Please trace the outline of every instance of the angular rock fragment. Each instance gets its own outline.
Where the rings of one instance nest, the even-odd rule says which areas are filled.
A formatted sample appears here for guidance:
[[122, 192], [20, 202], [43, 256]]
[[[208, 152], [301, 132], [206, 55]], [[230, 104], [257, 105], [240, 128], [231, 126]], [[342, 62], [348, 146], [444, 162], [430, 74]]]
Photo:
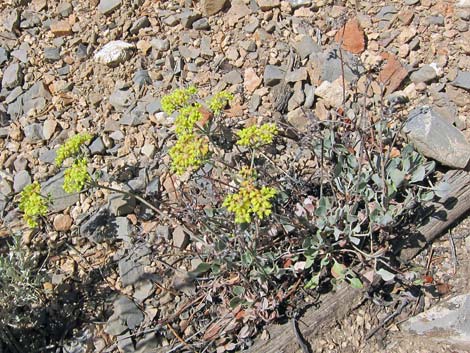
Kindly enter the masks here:
[[454, 168], [466, 168], [470, 159], [470, 146], [462, 132], [452, 125], [450, 123], [428, 107], [420, 107], [411, 111], [405, 124], [403, 130], [409, 140], [420, 153], [445, 165]]

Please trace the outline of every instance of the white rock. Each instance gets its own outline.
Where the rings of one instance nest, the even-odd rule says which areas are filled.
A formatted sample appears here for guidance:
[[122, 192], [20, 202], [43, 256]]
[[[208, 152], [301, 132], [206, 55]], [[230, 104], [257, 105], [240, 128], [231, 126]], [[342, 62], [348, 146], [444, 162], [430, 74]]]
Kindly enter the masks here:
[[131, 50], [134, 49], [134, 45], [123, 41], [118, 40], [116, 41], [112, 41], [108, 43], [100, 50], [96, 53], [94, 57], [97, 62], [113, 67], [118, 65], [123, 62], [129, 59], [131, 54]]
[[465, 8], [469, 8], [470, 6], [470, 0], [460, 0], [457, 5], [457, 7]]
[[323, 98], [325, 103], [331, 107], [337, 108], [341, 106], [343, 99], [343, 92], [342, 85], [339, 80], [332, 82], [327, 81], [323, 81], [315, 90], [315, 95], [321, 98]]

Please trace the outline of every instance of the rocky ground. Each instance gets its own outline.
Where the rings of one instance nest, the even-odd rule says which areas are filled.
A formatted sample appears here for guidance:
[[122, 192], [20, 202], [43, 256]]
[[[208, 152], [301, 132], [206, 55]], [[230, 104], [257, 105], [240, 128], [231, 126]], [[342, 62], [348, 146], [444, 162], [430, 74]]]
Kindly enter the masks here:
[[[171, 135], [172, 121], [161, 110], [160, 97], [175, 88], [194, 84], [204, 97], [224, 89], [236, 96], [226, 114], [236, 122], [278, 120], [304, 133], [314, 121], [331, 121], [339, 111], [352, 120], [360, 103], [354, 100], [356, 92], [392, 107], [399, 106], [401, 118], [413, 113], [423, 120], [408, 126], [410, 138], [430, 157], [452, 168], [464, 168], [469, 161], [470, 111], [470, 2], [466, 0], [343, 1], [317, 0], [167, 0], [82, 0], [78, 1], [4, 0], [0, 3], [0, 210], [3, 227], [22, 231], [24, 244], [42, 244], [43, 248], [62, 249], [62, 255], [50, 258], [53, 270], [45, 289], [60, 294], [51, 309], [69, 323], [58, 324], [59, 342], [74, 352], [183, 352], [193, 337], [212, 338], [206, 333], [213, 321], [193, 323], [194, 311], [208, 310], [206, 298], [187, 277], [187, 271], [196, 269], [201, 260], [191, 255], [190, 236], [182, 227], [166, 222], [157, 222], [147, 208], [138, 208], [133, 200], [103, 189], [80, 195], [66, 195], [62, 189], [63, 174], [54, 166], [55, 149], [70, 136], [88, 130], [96, 135], [89, 147], [93, 165], [113, 187], [124, 181], [128, 187], [151, 196], [157, 194], [168, 203], [177, 202], [177, 182], [165, 172], [165, 143]], [[401, 338], [394, 332], [385, 338], [383, 329], [367, 343], [363, 337], [396, 307], [386, 309], [370, 304], [358, 309], [349, 318], [321, 337], [310, 338], [315, 352], [414, 351], [414, 337]], [[424, 309], [436, 300], [468, 292], [468, 279], [460, 273], [468, 273], [466, 232], [462, 230], [456, 243], [459, 266], [446, 254], [450, 245], [438, 243], [432, 257], [424, 255], [417, 263], [428, 268], [433, 284], [441, 284], [439, 295], [424, 296]], [[47, 217], [47, 232], [33, 232], [23, 228], [15, 196], [35, 179], [54, 197], [53, 212]], [[67, 297], [79, 283], [91, 289], [77, 300]], [[234, 349], [229, 341], [220, 340], [217, 353]], [[177, 315], [176, 330], [163, 319]], [[421, 351], [450, 351], [443, 347], [428, 347]], [[239, 337], [251, 337], [251, 332], [240, 332]], [[413, 110], [428, 105], [430, 110]], [[373, 72], [379, 80], [370, 80]], [[201, 205], [205, 195], [199, 194]]]

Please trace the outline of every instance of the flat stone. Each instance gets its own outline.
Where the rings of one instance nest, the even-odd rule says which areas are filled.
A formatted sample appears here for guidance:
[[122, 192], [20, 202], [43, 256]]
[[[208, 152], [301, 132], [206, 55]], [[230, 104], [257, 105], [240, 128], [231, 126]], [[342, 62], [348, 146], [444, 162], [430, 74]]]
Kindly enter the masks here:
[[141, 150], [141, 153], [147, 157], [149, 158], [153, 158], [155, 154], [156, 150], [155, 145], [146, 143], [148, 144], [144, 144], [144, 145]]
[[166, 25], [172, 27], [177, 25], [180, 21], [176, 16], [172, 15], [171, 15], [167, 17], [162, 21], [166, 24]]
[[23, 107], [22, 105], [22, 110], [26, 115], [32, 110], [39, 112], [43, 110], [46, 106], [48, 102], [52, 99], [52, 95], [50, 93], [48, 89], [42, 81], [38, 81], [31, 88], [26, 91], [22, 97]]
[[44, 50], [44, 57], [47, 61], [52, 62], [53, 62], [57, 61], [61, 59], [60, 53], [60, 49], [55, 47], [46, 47]]
[[458, 4], [456, 6], [460, 8], [470, 8], [470, 0], [459, 0]]
[[151, 47], [157, 50], [157, 51], [162, 52], [166, 51], [170, 49], [170, 43], [168, 39], [163, 39], [155, 38], [151, 40], [150, 43], [153, 46]]
[[97, 8], [100, 13], [104, 15], [108, 15], [120, 8], [122, 4], [122, 0], [100, 0], [100, 1]]
[[102, 242], [107, 239], [111, 240], [115, 238], [117, 234], [117, 226], [114, 220], [116, 218], [111, 216], [107, 208], [103, 207], [98, 210], [97, 212], [93, 213], [89, 219], [82, 223], [80, 227], [80, 234], [84, 236], [94, 243], [98, 243]]
[[7, 62], [9, 58], [9, 54], [7, 50], [2, 47], [0, 47], [0, 65], [1, 65], [6, 62]]
[[129, 59], [134, 48], [134, 45], [120, 40], [115, 40], [117, 41], [112, 41], [103, 46], [104, 47], [95, 54], [94, 59], [98, 62], [106, 65], [111, 67], [115, 67]]
[[424, 65], [418, 70], [414, 72], [410, 75], [410, 79], [416, 84], [422, 82], [427, 83], [431, 82], [437, 78], [438, 74], [436, 70], [433, 66], [429, 65]]
[[299, 81], [294, 84], [293, 93], [291, 97], [288, 102], [287, 111], [291, 111], [299, 107], [304, 103], [305, 97], [302, 87], [302, 83], [303, 82]]
[[97, 137], [88, 147], [92, 155], [97, 155], [104, 154], [106, 150], [106, 148], [101, 137]]
[[465, 350], [470, 344], [470, 294], [462, 294], [444, 301], [438, 304], [401, 324], [400, 328], [407, 332], [420, 336], [425, 336], [438, 344], [443, 342], [456, 345]]
[[135, 289], [133, 297], [135, 298], [138, 303], [142, 303], [144, 301], [153, 293], [154, 287], [153, 283], [148, 279], [142, 279], [144, 280], [140, 280], [135, 286]]
[[229, 84], [238, 84], [243, 82], [242, 76], [238, 70], [232, 70], [223, 76], [222, 79], [225, 82]]
[[187, 29], [191, 29], [194, 22], [201, 18], [201, 14], [197, 12], [190, 10], [184, 10], [179, 16], [181, 24]]
[[2, 83], [2, 87], [7, 89], [11, 89], [16, 87], [17, 86], [22, 85], [23, 81], [23, 73], [21, 67], [18, 63], [11, 63], [6, 69], [3, 74]]
[[411, 111], [406, 122], [403, 130], [409, 140], [420, 153], [441, 163], [449, 167], [462, 169], [466, 167], [470, 158], [470, 145], [461, 131], [428, 107], [420, 107]]
[[65, 192], [63, 189], [64, 175], [64, 170], [52, 177], [42, 184], [42, 189], [45, 195], [50, 194], [54, 203], [50, 206], [50, 210], [54, 212], [60, 212], [71, 206], [75, 205], [79, 199], [79, 193], [74, 193], [70, 194]]
[[13, 190], [17, 193], [23, 190], [24, 187], [30, 184], [31, 184], [31, 177], [28, 171], [24, 170], [17, 172], [14, 177]]
[[280, 7], [280, 0], [257, 0], [257, 3], [259, 7], [262, 11], [267, 11], [277, 7]]
[[53, 224], [55, 230], [64, 232], [69, 231], [71, 227], [73, 222], [72, 218], [69, 215], [59, 214], [54, 217]]
[[386, 61], [386, 64], [382, 68], [379, 74], [378, 78], [381, 83], [385, 84], [386, 88], [386, 93], [389, 94], [393, 92], [399, 88], [404, 79], [408, 76], [408, 72], [406, 69], [394, 55], [389, 53], [383, 53], [382, 56]]
[[28, 62], [28, 51], [25, 49], [18, 49], [11, 52], [11, 56], [16, 58], [21, 62], [24, 64], [27, 64]]
[[365, 49], [365, 34], [357, 19], [353, 18], [346, 23], [336, 34], [335, 39], [337, 43], [341, 43], [341, 47], [346, 50], [354, 54], [358, 54], [362, 53]]
[[192, 46], [180, 45], [178, 48], [178, 50], [182, 56], [186, 59], [193, 59], [197, 58], [200, 54], [200, 50], [197, 48]]
[[311, 85], [307, 84], [305, 84], [304, 91], [305, 96], [304, 107], [307, 108], [311, 108], [313, 105], [315, 97], [315, 87]]
[[140, 310], [135, 303], [125, 296], [120, 296], [114, 303], [114, 314], [118, 316], [122, 320], [125, 322], [130, 329], [134, 329], [142, 322], [144, 318], [143, 314]]
[[281, 82], [285, 75], [285, 73], [280, 67], [272, 65], [266, 65], [263, 76], [264, 84], [271, 87], [276, 85]]
[[151, 24], [147, 16], [143, 16], [134, 21], [129, 31], [132, 34], [138, 34], [141, 29], [145, 28], [150, 26]]
[[60, 21], [52, 23], [51, 22], [50, 29], [53, 35], [57, 37], [66, 36], [73, 34], [72, 28], [68, 21], [64, 20]]
[[128, 328], [126, 324], [123, 320], [120, 319], [118, 315], [113, 314], [108, 320], [104, 328], [104, 332], [112, 336], [117, 336], [123, 333], [128, 330]]
[[327, 81], [323, 81], [315, 90], [315, 95], [322, 98], [326, 104], [331, 107], [336, 108], [340, 107], [343, 101], [343, 89], [339, 79], [331, 83], [331, 82]]
[[124, 241], [128, 243], [130, 243], [131, 242], [132, 226], [128, 218], [124, 217], [116, 217], [113, 222], [115, 224], [116, 230], [116, 238]]
[[311, 6], [312, 2], [312, 0], [288, 0], [289, 3], [292, 9], [298, 9], [298, 8]]
[[286, 82], [294, 82], [303, 81], [307, 79], [307, 69], [304, 67], [302, 67], [298, 69], [287, 73], [285, 77]]
[[44, 120], [42, 132], [45, 140], [49, 140], [53, 135], [56, 130], [57, 126], [58, 125], [56, 120], [50, 119]]
[[148, 114], [145, 111], [145, 106], [138, 106], [129, 112], [128, 113], [127, 111], [119, 121], [119, 124], [129, 126], [137, 126], [142, 124], [146, 122], [148, 118]]
[[309, 127], [311, 123], [310, 119], [306, 115], [304, 110], [300, 108], [294, 110], [287, 113], [287, 121], [296, 129], [300, 132], [307, 132]]
[[227, 3], [227, 0], [202, 0], [201, 7], [203, 12], [206, 16], [210, 16], [214, 15], [219, 12], [224, 8]]
[[208, 18], [202, 18], [197, 20], [192, 24], [192, 28], [196, 30], [208, 30], [210, 29], [210, 25], [207, 19]]
[[344, 79], [348, 82], [356, 80], [363, 74], [365, 70], [361, 63], [354, 59], [354, 55], [346, 51], [343, 51], [341, 61], [341, 56], [338, 49], [333, 49], [328, 52], [317, 57], [318, 61], [317, 65], [322, 66], [321, 76], [321, 80], [332, 82], [342, 77], [344, 70]]
[[315, 53], [320, 53], [322, 50], [320, 46], [309, 36], [306, 35], [301, 38], [301, 40], [295, 43], [294, 46], [297, 52], [302, 60], [308, 57], [310, 54]]
[[120, 260], [118, 265], [119, 269], [120, 278], [123, 286], [126, 286], [134, 284], [141, 280], [144, 274], [144, 270], [143, 266], [131, 258], [124, 258]]
[[254, 69], [250, 67], [245, 70], [244, 75], [244, 83], [245, 91], [246, 89], [249, 93], [253, 93], [261, 84], [263, 80], [258, 76], [257, 75]]
[[72, 14], [73, 10], [73, 7], [71, 3], [67, 1], [63, 1], [65, 2], [60, 2], [58, 6], [57, 7], [57, 12], [63, 17], [67, 17]]
[[19, 10], [17, 9], [12, 9], [3, 19], [3, 26], [7, 31], [12, 32], [18, 29], [19, 29], [20, 19], [21, 14]]
[[117, 89], [111, 94], [109, 98], [109, 102], [113, 107], [116, 111], [120, 112], [125, 111], [128, 106], [132, 103], [134, 99], [134, 95], [131, 90], [125, 90]]
[[456, 78], [451, 83], [452, 85], [457, 87], [467, 89], [465, 90], [470, 90], [470, 71], [463, 71], [459, 70]]
[[40, 141], [44, 139], [43, 130], [42, 124], [38, 123], [34, 123], [28, 125], [24, 127], [23, 131], [26, 139], [31, 142], [35, 142]]
[[173, 245], [178, 248], [182, 250], [186, 248], [189, 243], [190, 238], [188, 234], [184, 231], [182, 227], [178, 226], [173, 230], [172, 236], [173, 238]]
[[111, 214], [115, 216], [123, 216], [131, 213], [134, 211], [136, 203], [134, 198], [124, 194], [118, 193], [114, 193], [109, 195], [108, 208]]

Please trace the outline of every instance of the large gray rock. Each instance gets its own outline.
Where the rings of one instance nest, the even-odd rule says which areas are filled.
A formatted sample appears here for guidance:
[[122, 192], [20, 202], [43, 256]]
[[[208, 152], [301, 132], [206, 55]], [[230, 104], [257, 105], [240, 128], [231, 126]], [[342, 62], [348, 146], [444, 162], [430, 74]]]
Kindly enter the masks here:
[[124, 258], [119, 261], [119, 266], [118, 264], [120, 276], [123, 286], [126, 286], [134, 284], [141, 280], [144, 274], [144, 269], [142, 265], [131, 258]]
[[15, 192], [19, 192], [23, 190], [24, 187], [30, 184], [31, 184], [31, 177], [27, 170], [22, 170], [15, 174], [13, 187]]
[[203, 13], [208, 16], [211, 16], [217, 13], [223, 9], [227, 2], [227, 0], [202, 0], [202, 5], [201, 3]]
[[33, 109], [38, 112], [43, 110], [46, 106], [48, 101], [49, 101], [53, 98], [48, 89], [42, 81], [39, 81], [29, 88], [22, 96], [22, 100], [23, 104], [22, 109], [23, 113], [27, 114]]
[[455, 79], [451, 84], [454, 86], [470, 90], [470, 72], [468, 71], [460, 71], [459, 69], [459, 71], [456, 78]]
[[11, 89], [22, 84], [23, 80], [23, 73], [19, 63], [11, 63], [4, 72], [3, 74], [2, 83], [2, 87], [7, 89]]
[[470, 156], [470, 145], [466, 140], [465, 136], [456, 128], [430, 108], [425, 106], [415, 109], [411, 111], [405, 124], [403, 130], [407, 137], [410, 143], [412, 143], [418, 151], [427, 157], [431, 158], [447, 166], [455, 168], [465, 168], [469, 162]]
[[457, 296], [437, 305], [426, 311], [408, 320], [401, 325], [401, 329], [413, 334], [424, 335], [437, 342], [444, 342], [468, 348], [470, 344], [470, 294], [465, 294]]
[[103, 14], [105, 15], [109, 15], [110, 14], [119, 8], [122, 4], [122, 0], [101, 0], [98, 6], [98, 11]]
[[436, 70], [433, 66], [429, 65], [425, 65], [410, 75], [410, 79], [415, 83], [422, 83], [420, 82], [428, 83], [432, 81], [437, 78], [438, 74]]
[[267, 86], [274, 86], [278, 84], [284, 78], [285, 74], [285, 73], [280, 67], [272, 65], [266, 65], [264, 72], [264, 84]]
[[1, 66], [4, 62], [8, 61], [9, 57], [9, 52], [8, 54], [7, 50], [2, 47], [0, 47], [0, 64]]

